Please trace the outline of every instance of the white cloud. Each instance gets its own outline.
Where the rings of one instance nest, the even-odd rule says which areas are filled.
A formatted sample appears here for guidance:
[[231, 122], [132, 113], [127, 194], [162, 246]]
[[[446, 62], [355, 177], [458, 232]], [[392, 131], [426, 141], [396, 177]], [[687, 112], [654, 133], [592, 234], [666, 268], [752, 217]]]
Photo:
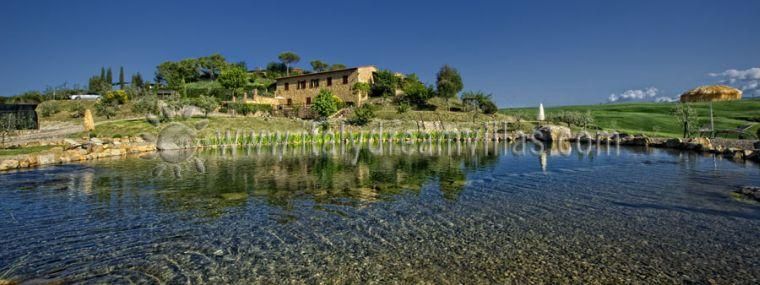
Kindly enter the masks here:
[[720, 78], [720, 83], [727, 84], [740, 89], [746, 94], [753, 94], [756, 96], [760, 95], [760, 67], [755, 67], [744, 70], [731, 69], [718, 73], [709, 73], [708, 75], [712, 77]]
[[608, 101], [611, 102], [639, 101], [648, 101], [654, 99], [658, 95], [659, 91], [657, 88], [653, 87], [648, 87], [650, 88], [642, 89], [628, 90], [622, 93], [618, 94], [613, 93], [608, 97]]
[[671, 102], [675, 102], [679, 101], [679, 98], [677, 97], [659, 97], [654, 100], [654, 101], [660, 103]]

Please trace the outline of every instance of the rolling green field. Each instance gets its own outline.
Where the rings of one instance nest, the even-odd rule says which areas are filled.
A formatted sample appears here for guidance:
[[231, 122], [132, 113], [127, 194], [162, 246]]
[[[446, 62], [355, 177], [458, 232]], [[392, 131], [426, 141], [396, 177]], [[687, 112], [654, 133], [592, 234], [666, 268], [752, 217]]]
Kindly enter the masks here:
[[[682, 133], [681, 126], [670, 113], [676, 103], [621, 103], [616, 104], [582, 105], [544, 108], [547, 118], [553, 113], [561, 111], [591, 112], [596, 126], [602, 129], [636, 134], [641, 133], [651, 136], [670, 137], [680, 137]], [[736, 101], [720, 102], [713, 102], [713, 109], [716, 130], [725, 129], [733, 129], [740, 125], [755, 123], [751, 130], [752, 135], [760, 128], [760, 99], [755, 98]], [[501, 110], [502, 114], [523, 116], [528, 120], [535, 120], [539, 108], [515, 108]], [[709, 103], [692, 103], [699, 115], [699, 126], [709, 125]]]

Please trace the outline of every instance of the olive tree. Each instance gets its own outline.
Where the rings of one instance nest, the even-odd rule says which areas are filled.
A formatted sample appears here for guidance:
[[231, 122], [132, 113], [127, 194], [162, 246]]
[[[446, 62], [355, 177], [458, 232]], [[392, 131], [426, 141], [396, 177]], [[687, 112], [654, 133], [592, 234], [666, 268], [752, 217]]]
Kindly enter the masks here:
[[450, 109], [449, 104], [449, 99], [455, 98], [458, 93], [463, 89], [463, 82], [458, 70], [448, 65], [444, 65], [439, 71], [436, 76], [436, 81], [437, 95], [445, 99], [448, 108]]
[[695, 108], [693, 108], [690, 104], [686, 103], [679, 103], [672, 109], [671, 113], [675, 118], [682, 126], [683, 130], [683, 138], [690, 138], [691, 134], [698, 130], [698, 114]]

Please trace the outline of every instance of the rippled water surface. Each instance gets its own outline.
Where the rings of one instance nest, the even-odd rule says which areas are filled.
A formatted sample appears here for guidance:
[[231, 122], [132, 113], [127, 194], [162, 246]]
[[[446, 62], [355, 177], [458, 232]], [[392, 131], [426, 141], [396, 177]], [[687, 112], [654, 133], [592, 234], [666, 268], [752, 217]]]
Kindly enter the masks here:
[[48, 167], [0, 174], [0, 278], [22, 280], [38, 278], [79, 283], [393, 283], [516, 283], [537, 282], [560, 283], [760, 283], [760, 204], [730, 194], [741, 185], [760, 185], [760, 167], [707, 156], [662, 150], [587, 146], [543, 150], [531, 145], [441, 144], [363, 146], [339, 145], [224, 149], [176, 153]]

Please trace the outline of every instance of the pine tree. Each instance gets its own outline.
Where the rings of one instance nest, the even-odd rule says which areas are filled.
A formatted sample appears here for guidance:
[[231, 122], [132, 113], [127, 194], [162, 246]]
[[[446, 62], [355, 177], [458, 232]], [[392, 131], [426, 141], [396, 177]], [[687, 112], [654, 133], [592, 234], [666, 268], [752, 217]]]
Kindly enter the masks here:
[[122, 65], [122, 67], [120, 67], [119, 76], [119, 85], [121, 90], [124, 90], [125, 86], [124, 70]]

